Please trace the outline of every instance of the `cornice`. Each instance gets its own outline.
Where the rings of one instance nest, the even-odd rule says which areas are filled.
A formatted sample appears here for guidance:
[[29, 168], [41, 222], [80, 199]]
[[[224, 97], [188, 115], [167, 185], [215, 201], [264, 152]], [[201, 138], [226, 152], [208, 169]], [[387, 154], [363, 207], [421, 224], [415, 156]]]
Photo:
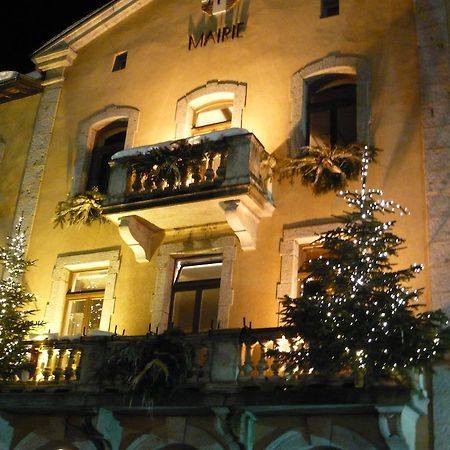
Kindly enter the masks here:
[[115, 0], [82, 19], [46, 43], [33, 54], [32, 59], [38, 70], [45, 71], [56, 69], [62, 69], [71, 66], [76, 57], [79, 50], [91, 42], [96, 38], [128, 17], [154, 0]]

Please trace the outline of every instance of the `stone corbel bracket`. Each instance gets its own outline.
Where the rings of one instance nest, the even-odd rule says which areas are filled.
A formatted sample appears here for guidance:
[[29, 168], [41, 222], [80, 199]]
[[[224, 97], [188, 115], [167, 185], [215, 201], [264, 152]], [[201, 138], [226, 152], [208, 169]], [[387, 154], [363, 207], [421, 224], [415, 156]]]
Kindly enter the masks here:
[[404, 406], [385, 406], [377, 405], [376, 408], [379, 414], [379, 429], [387, 445], [390, 450], [408, 450], [409, 447], [402, 433], [402, 426], [401, 417]]
[[237, 199], [220, 202], [220, 205], [225, 213], [225, 217], [227, 222], [238, 238], [240, 242], [242, 250], [247, 251], [256, 249], [256, 242], [258, 225], [261, 218], [270, 216], [272, 214], [272, 210], [268, 211], [261, 209], [251, 207], [243, 202], [242, 200]]
[[148, 262], [158, 247], [164, 235], [163, 231], [154, 225], [139, 216], [133, 215], [128, 216], [124, 216], [119, 219], [119, 225], [118, 227], [119, 233], [122, 239], [134, 253], [136, 261], [140, 263]]

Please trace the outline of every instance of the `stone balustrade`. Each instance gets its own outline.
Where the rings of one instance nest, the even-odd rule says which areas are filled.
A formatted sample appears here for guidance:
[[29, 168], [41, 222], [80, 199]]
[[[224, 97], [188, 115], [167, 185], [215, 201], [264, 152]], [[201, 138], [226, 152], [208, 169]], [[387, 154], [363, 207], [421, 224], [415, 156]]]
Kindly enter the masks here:
[[232, 129], [221, 132], [215, 132], [192, 138], [123, 150], [112, 157], [110, 178], [105, 206], [113, 205], [146, 199], [162, 198], [185, 194], [208, 191], [223, 187], [223, 188], [248, 184], [254, 186], [264, 197], [271, 198], [270, 188], [267, 182], [270, 169], [266, 163], [270, 157], [253, 134], [241, 129]]
[[[186, 335], [182, 337], [193, 351], [194, 356], [191, 373], [184, 383], [187, 386], [207, 387], [211, 385], [216, 389], [261, 384], [267, 385], [292, 384], [306, 381], [308, 377], [299, 367], [294, 373], [286, 370], [268, 351], [273, 348], [288, 349], [292, 344], [288, 329], [279, 328], [253, 329], [246, 327], [242, 329], [225, 329], [211, 330], [206, 333]], [[106, 387], [124, 391], [126, 387], [121, 381], [116, 385], [109, 379], [101, 379], [101, 370], [109, 356], [126, 346], [145, 337], [111, 336], [90, 336], [67, 340], [47, 340], [30, 343], [29, 359], [34, 372], [23, 371], [21, 379], [7, 386], [19, 385], [26, 390], [28, 388], [60, 386], [70, 389], [85, 391], [100, 391]], [[146, 336], [150, 344], [157, 337], [152, 334]]]

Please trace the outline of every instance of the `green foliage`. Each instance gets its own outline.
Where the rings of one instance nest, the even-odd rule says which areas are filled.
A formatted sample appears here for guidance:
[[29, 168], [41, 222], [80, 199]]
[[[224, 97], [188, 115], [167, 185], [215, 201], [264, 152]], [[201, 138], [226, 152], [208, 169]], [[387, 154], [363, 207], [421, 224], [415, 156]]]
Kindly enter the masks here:
[[365, 170], [361, 193], [341, 193], [352, 210], [340, 216], [342, 225], [322, 234], [313, 244], [324, 249], [325, 255], [305, 262], [301, 272], [308, 274], [304, 280], [300, 297], [295, 299], [287, 297], [283, 300], [282, 317], [284, 322], [298, 333], [297, 343], [287, 352], [278, 352], [278, 358], [292, 370], [300, 369], [307, 373], [320, 374], [357, 373], [363, 374], [369, 383], [382, 375], [406, 382], [411, 371], [430, 369], [434, 363], [443, 357], [450, 347], [450, 335], [447, 318], [442, 311], [420, 312], [419, 298], [422, 290], [409, 288], [406, 284], [422, 270], [421, 264], [413, 264], [406, 268], [395, 270], [391, 260], [402, 247], [404, 241], [393, 233], [394, 220], [380, 220], [378, 216], [405, 211], [401, 206], [383, 199], [381, 191], [365, 188]]
[[157, 400], [176, 389], [180, 384], [184, 382], [191, 372], [194, 355], [193, 347], [189, 344], [180, 330], [172, 329], [160, 335], [151, 335], [132, 340], [111, 353], [105, 365], [99, 370], [99, 375], [102, 379], [125, 381], [130, 391], [140, 396], [144, 404]]
[[218, 147], [222, 147], [215, 142], [214, 149], [210, 148], [208, 140], [200, 143], [191, 144], [186, 140], [180, 140], [169, 146], [163, 147], [153, 148], [145, 154], [133, 157], [132, 168], [141, 171], [145, 171], [152, 182], [158, 185], [160, 180], [170, 180], [172, 185], [179, 182], [184, 175], [187, 174], [189, 168], [194, 169], [206, 162], [207, 158], [212, 158], [222, 151]]
[[31, 261], [25, 259], [24, 255], [26, 238], [24, 233], [21, 229], [22, 220], [19, 220], [14, 236], [7, 238], [7, 245], [0, 248], [0, 262], [6, 270], [6, 275], [0, 281], [0, 380], [9, 380], [19, 373], [27, 364], [26, 358], [28, 347], [24, 342], [31, 331], [41, 323], [30, 320], [29, 316], [35, 311], [28, 308], [29, 304], [35, 301], [35, 296], [27, 291], [20, 280], [27, 268], [32, 265]]
[[53, 221], [55, 227], [59, 225], [62, 229], [66, 225], [82, 225], [80, 224], [90, 225], [95, 222], [104, 223], [108, 221], [103, 215], [101, 201], [106, 197], [99, 192], [96, 186], [92, 190], [72, 196], [68, 195], [66, 200], [58, 203], [55, 212], [55, 217]]
[[[347, 185], [348, 180], [356, 180], [361, 171], [364, 146], [354, 144], [343, 147], [339, 146], [329, 147], [303, 147], [298, 158], [287, 159], [278, 163], [275, 169], [279, 179], [289, 179], [291, 182], [295, 178], [299, 177], [304, 185], [311, 186], [314, 194], [320, 194], [344, 189]], [[369, 151], [370, 160], [373, 161], [379, 149], [371, 147]]]

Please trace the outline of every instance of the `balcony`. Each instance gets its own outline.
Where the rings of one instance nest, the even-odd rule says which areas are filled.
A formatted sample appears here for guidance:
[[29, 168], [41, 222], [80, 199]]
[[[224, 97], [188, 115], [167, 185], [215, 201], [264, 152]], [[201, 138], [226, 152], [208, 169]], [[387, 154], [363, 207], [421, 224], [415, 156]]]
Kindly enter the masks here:
[[142, 236], [142, 228], [151, 234], [173, 229], [188, 228], [227, 222], [238, 237], [244, 250], [255, 249], [257, 226], [262, 217], [270, 217], [274, 209], [270, 187], [270, 158], [257, 138], [246, 130], [235, 128], [182, 140], [165, 142], [153, 145], [123, 150], [112, 157], [107, 197], [104, 203], [104, 214], [119, 226], [119, 230], [126, 230], [121, 236], [139, 242], [148, 238]]
[[[173, 408], [179, 411], [187, 408], [201, 410], [207, 408], [245, 405], [246, 409], [260, 412], [275, 407], [317, 410], [328, 413], [338, 410], [356, 413], [374, 413], [376, 405], [392, 408], [404, 405], [410, 398], [409, 391], [402, 386], [387, 384], [366, 388], [356, 387], [352, 377], [318, 378], [307, 374], [299, 367], [288, 373], [267, 351], [275, 345], [288, 346], [292, 344], [286, 330], [278, 328], [264, 329], [243, 328], [218, 330], [179, 337], [183, 342], [183, 347], [192, 350], [193, 355], [190, 373], [175, 387], [176, 395], [167, 394], [153, 403], [154, 412]], [[122, 348], [139, 343], [151, 346], [158, 337], [153, 334], [144, 337], [104, 336], [90, 336], [66, 340], [46, 340], [33, 343], [29, 359], [34, 362], [35, 369], [32, 373], [24, 372], [21, 381], [1, 385], [0, 409], [19, 413], [53, 411], [51, 412], [78, 410], [91, 411], [100, 406], [115, 411], [125, 411], [147, 409], [141, 397], [128, 390], [126, 381], [118, 372], [116, 377], [103, 377], [101, 369], [112, 355]]]

